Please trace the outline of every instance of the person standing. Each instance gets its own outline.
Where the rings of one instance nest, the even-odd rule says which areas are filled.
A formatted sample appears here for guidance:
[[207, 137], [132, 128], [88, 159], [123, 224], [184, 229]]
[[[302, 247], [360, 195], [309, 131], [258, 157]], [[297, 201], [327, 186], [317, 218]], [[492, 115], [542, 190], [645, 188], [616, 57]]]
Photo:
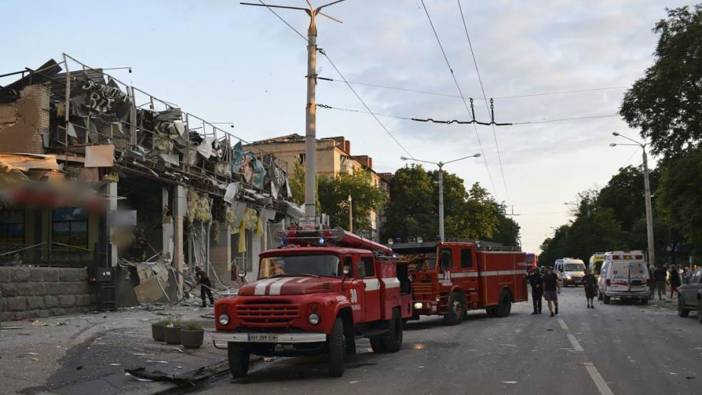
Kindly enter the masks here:
[[206, 299], [209, 299], [211, 305], [214, 306], [214, 300], [211, 289], [212, 286], [211, 281], [208, 276], [201, 268], [197, 267], [196, 272], [197, 283], [201, 285], [201, 291], [202, 307], [207, 307]]
[[529, 282], [531, 286], [532, 291], [533, 311], [532, 315], [541, 314], [542, 312], [543, 281], [543, 277], [542, 276], [539, 268], [535, 268], [532, 272], [528, 277]]
[[582, 280], [585, 292], [586, 299], [587, 303], [587, 308], [594, 308], [594, 303], [593, 301], [596, 293], [597, 283], [595, 276], [591, 274], [590, 269], [585, 269], [585, 274]]
[[670, 270], [670, 283], [671, 289], [670, 296], [671, 300], [673, 298], [673, 294], [677, 292], [678, 288], [681, 284], [681, 278], [677, 266], [673, 265]]
[[662, 297], [665, 293], [666, 280], [667, 274], [666, 276], [666, 271], [662, 266], [658, 265], [654, 272], [655, 284], [656, 290], [660, 300], [662, 300]]
[[546, 270], [546, 274], [544, 275], [543, 280], [544, 298], [547, 302], [551, 318], [558, 313], [558, 292], [560, 288], [557, 274], [554, 272], [552, 267], [548, 266]]

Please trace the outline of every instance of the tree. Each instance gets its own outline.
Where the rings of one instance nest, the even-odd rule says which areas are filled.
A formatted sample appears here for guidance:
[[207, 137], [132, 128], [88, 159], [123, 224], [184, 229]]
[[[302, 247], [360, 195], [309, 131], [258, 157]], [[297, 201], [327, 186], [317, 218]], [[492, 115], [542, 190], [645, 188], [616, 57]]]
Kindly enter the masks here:
[[702, 5], [697, 5], [692, 8], [686, 7], [668, 10], [668, 18], [659, 21], [653, 30], [660, 35], [655, 52], [656, 60], [653, 66], [647, 69], [644, 77], [636, 82], [625, 95], [620, 113], [631, 127], [640, 128], [642, 137], [649, 139], [654, 152], [668, 156], [675, 156], [687, 147], [696, 147], [702, 137], [702, 112], [699, 107], [702, 102], [702, 25]]
[[412, 237], [422, 237], [425, 241], [434, 240], [438, 234], [438, 220], [435, 212], [433, 195], [434, 187], [432, 178], [421, 165], [412, 165], [396, 170], [390, 185], [390, 200], [386, 210], [386, 221], [383, 231], [383, 239], [398, 238], [405, 241]]
[[[444, 192], [445, 236], [447, 240], [486, 240], [499, 242], [508, 245], [517, 245], [519, 238], [519, 225], [504, 215], [504, 208], [497, 204], [487, 190], [475, 182], [469, 191], [465, 190], [464, 181], [454, 174], [443, 172]], [[426, 241], [438, 239], [438, 170], [426, 172], [421, 165], [413, 165], [397, 170], [390, 185], [390, 199], [386, 213], [387, 221], [384, 228], [383, 239], [396, 238], [405, 241], [419, 237]]]
[[319, 206], [322, 212], [330, 215], [330, 226], [335, 227], [340, 227], [348, 229], [349, 219], [349, 211], [348, 196], [352, 198], [352, 207], [353, 229], [355, 233], [371, 236], [372, 225], [370, 216], [371, 212], [380, 210], [386, 201], [386, 193], [377, 186], [373, 185], [370, 172], [365, 170], [349, 174], [343, 173], [334, 178], [318, 177], [318, 190]]
[[694, 149], [688, 150], [675, 159], [670, 159], [664, 162], [659, 186], [656, 190], [657, 206], [668, 223], [688, 241], [698, 255], [702, 250], [702, 210], [699, 209], [702, 205], [702, 147]]

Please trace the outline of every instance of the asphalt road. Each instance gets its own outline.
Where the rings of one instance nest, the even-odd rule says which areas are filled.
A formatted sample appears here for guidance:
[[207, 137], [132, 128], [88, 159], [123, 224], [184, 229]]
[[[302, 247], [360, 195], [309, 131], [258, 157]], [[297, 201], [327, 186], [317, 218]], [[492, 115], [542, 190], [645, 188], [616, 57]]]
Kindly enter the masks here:
[[468, 320], [457, 326], [444, 326], [440, 319], [428, 317], [408, 325], [405, 332], [403, 349], [395, 354], [373, 354], [366, 340], [357, 341], [358, 355], [347, 359], [345, 375], [339, 379], [326, 377], [326, 365], [323, 357], [282, 358], [257, 364], [246, 378], [234, 380], [226, 376], [198, 391], [202, 393], [276, 394], [468, 394], [702, 394], [702, 327], [693, 312], [688, 319], [679, 318], [670, 307], [615, 304], [605, 305], [596, 301], [596, 309], [586, 309], [583, 288], [568, 288], [561, 293], [560, 314], [551, 319], [545, 307], [542, 315], [531, 315], [531, 305], [526, 303], [514, 304], [511, 317], [503, 318], [488, 318], [482, 311], [471, 312]]

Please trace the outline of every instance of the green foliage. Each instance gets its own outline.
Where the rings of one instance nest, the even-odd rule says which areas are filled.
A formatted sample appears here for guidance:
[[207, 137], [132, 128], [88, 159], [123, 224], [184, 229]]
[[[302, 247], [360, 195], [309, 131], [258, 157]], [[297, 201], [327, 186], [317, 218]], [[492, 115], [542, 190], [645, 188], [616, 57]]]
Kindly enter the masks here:
[[363, 234], [370, 237], [372, 228], [371, 217], [371, 212], [381, 210], [387, 198], [384, 191], [372, 183], [372, 177], [370, 171], [358, 171], [353, 174], [343, 173], [334, 178], [318, 177], [318, 192], [319, 206], [322, 212], [330, 215], [330, 225], [334, 227], [338, 226], [348, 229], [349, 219], [349, 206], [348, 197], [351, 196], [352, 200], [353, 233]]
[[702, 148], [696, 148], [685, 152], [677, 158], [668, 160], [664, 164], [659, 187], [656, 189], [657, 205], [663, 216], [685, 239], [694, 249], [698, 253], [702, 251], [702, 208]]
[[[466, 191], [463, 180], [454, 174], [443, 172], [444, 198], [445, 236], [447, 240], [482, 240], [495, 241], [507, 245], [518, 245], [519, 235], [519, 225], [504, 215], [504, 208], [496, 203], [490, 194], [477, 183], [473, 184], [470, 190]], [[390, 187], [390, 201], [386, 213], [387, 220], [383, 234], [383, 239], [398, 238], [404, 241], [419, 237], [426, 241], [438, 239], [438, 171], [426, 172], [421, 165], [413, 165], [398, 170], [393, 177]]]
[[289, 183], [292, 195], [292, 199], [295, 203], [300, 205], [304, 203], [305, 176], [305, 173], [303, 165], [299, 163], [295, 163], [293, 173], [289, 175]]
[[631, 127], [640, 128], [642, 136], [649, 139], [655, 153], [660, 153], [666, 156], [675, 156], [687, 147], [696, 146], [702, 137], [702, 113], [700, 106], [702, 99], [702, 5], [696, 5], [691, 9], [687, 7], [668, 10], [668, 18], [658, 22], [653, 30], [660, 35], [655, 53], [657, 62], [647, 70], [644, 77], [636, 82], [625, 96], [620, 112]]

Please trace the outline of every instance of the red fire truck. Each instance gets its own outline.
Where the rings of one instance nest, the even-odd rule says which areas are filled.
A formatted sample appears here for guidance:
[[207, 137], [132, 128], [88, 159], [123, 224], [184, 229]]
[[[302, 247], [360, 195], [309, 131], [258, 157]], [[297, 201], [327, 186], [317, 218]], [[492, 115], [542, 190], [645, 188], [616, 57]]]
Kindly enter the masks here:
[[260, 254], [259, 280], [242, 286], [237, 296], [218, 300], [215, 305], [216, 332], [214, 336], [215, 346], [228, 348], [230, 372], [234, 378], [247, 375], [250, 354], [269, 356], [289, 356], [318, 353], [328, 353], [329, 375], [339, 377], [344, 372], [344, 354], [355, 352], [355, 336], [369, 337], [374, 352], [396, 352], [401, 348], [403, 333], [403, 320], [411, 317], [411, 295], [407, 272], [397, 274], [397, 263], [390, 248], [339, 229], [319, 231], [292, 230], [284, 234], [284, 246]]
[[468, 310], [485, 308], [489, 316], [503, 317], [510, 314], [512, 302], [527, 301], [526, 270], [526, 258], [524, 252], [488, 250], [479, 243], [467, 242], [425, 242], [396, 244], [391, 247], [399, 257], [401, 264], [406, 265], [411, 281], [413, 304], [413, 319], [418, 319], [420, 315], [443, 315], [446, 323], [453, 325], [460, 323]]

